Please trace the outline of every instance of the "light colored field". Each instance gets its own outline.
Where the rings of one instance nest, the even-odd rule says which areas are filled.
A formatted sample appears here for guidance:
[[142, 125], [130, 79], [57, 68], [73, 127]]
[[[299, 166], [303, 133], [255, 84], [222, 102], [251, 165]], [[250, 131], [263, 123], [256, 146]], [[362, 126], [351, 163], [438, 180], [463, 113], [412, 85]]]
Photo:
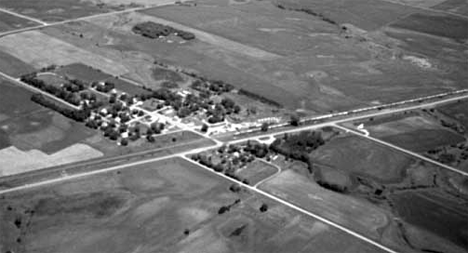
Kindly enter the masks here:
[[66, 65], [79, 62], [96, 68], [113, 75], [121, 75], [127, 73], [128, 71], [123, 65], [101, 56], [87, 51], [70, 44], [37, 31], [29, 31], [23, 33], [7, 36], [0, 39], [0, 50], [4, 51], [38, 68], [46, 67], [52, 64], [61, 65]]
[[384, 211], [376, 207], [369, 203], [333, 192], [322, 188], [314, 182], [312, 182], [306, 178], [288, 169], [272, 179], [267, 181], [261, 185], [261, 188], [281, 198], [291, 202], [307, 210], [317, 214], [344, 226], [351, 228], [365, 235], [375, 239], [380, 237], [378, 230], [386, 226], [388, 222], [388, 218]]
[[415, 7], [426, 8], [428, 8], [439, 4], [446, 1], [447, 0], [386, 0], [384, 1], [390, 2], [407, 5]]
[[[247, 45], [216, 35], [178, 23], [165, 19], [139, 13], [129, 13], [125, 21], [119, 28], [131, 33], [131, 30], [134, 25], [141, 22], [150, 21], [166, 25], [195, 34], [196, 39], [223, 49], [243, 55], [262, 60], [272, 60], [280, 58], [281, 56], [258, 48]], [[109, 17], [105, 17], [101, 19], [93, 19], [94, 24], [107, 26], [109, 23]], [[115, 17], [111, 18], [115, 20]]]
[[53, 166], [95, 158], [103, 156], [101, 152], [84, 144], [75, 144], [71, 146], [55, 153], [51, 155], [47, 155], [47, 154], [38, 150], [22, 151], [13, 146], [0, 150], [0, 176], [6, 176], [25, 172]]
[[174, 0], [84, 0], [95, 4], [118, 5], [130, 5], [149, 6], [156, 6], [172, 4], [176, 1]]

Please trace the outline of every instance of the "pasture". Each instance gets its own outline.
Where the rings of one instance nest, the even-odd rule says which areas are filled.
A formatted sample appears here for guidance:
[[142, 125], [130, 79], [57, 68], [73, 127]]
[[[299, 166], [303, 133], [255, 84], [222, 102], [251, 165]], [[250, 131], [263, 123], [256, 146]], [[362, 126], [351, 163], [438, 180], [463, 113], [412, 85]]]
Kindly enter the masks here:
[[[312, 218], [303, 215], [291, 209], [243, 189], [237, 193], [229, 192], [229, 182], [181, 158], [174, 158], [67, 181], [45, 186], [32, 190], [15, 192], [2, 196], [0, 215], [0, 236], [2, 243], [0, 250], [15, 252], [27, 251], [68, 252], [132, 252], [136, 250], [140, 252], [160, 252], [160, 251], [221, 253], [236, 252], [275, 252], [320, 250], [320, 252], [339, 252], [343, 251], [364, 252], [381, 252], [380, 250]], [[260, 212], [259, 207], [263, 204], [268, 204], [267, 212]], [[220, 212], [220, 207], [229, 205], [228, 211]]]

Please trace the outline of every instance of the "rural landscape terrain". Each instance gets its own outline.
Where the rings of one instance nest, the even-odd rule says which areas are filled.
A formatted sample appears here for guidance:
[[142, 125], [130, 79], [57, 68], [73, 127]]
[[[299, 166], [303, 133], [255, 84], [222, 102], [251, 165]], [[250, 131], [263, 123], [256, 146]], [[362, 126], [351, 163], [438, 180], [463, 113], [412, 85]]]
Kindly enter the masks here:
[[0, 0], [0, 253], [54, 252], [137, 253], [163, 252], [212, 253], [246, 252], [447, 253], [468, 253], [468, 2], [464, 0], [63, 0]]

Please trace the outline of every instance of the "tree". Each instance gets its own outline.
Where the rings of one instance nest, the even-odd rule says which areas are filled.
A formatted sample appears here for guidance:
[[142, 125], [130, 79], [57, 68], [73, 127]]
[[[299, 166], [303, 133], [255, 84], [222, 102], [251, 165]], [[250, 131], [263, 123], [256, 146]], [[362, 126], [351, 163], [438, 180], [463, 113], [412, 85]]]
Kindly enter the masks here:
[[201, 128], [201, 132], [207, 132], [208, 130], [208, 125], [207, 124], [203, 124]]
[[269, 126], [268, 123], [264, 122], [265, 123], [262, 123], [261, 127], [261, 131], [265, 132], [268, 131]]
[[123, 138], [120, 143], [122, 146], [127, 146], [128, 144], [128, 140], [125, 138]]
[[268, 206], [267, 205], [263, 203], [260, 207], [259, 209], [261, 213], [262, 211], [262, 213], [267, 211], [268, 210]]
[[298, 126], [300, 122], [300, 119], [298, 115], [296, 114], [292, 114], [290, 117], [290, 124], [293, 126]]

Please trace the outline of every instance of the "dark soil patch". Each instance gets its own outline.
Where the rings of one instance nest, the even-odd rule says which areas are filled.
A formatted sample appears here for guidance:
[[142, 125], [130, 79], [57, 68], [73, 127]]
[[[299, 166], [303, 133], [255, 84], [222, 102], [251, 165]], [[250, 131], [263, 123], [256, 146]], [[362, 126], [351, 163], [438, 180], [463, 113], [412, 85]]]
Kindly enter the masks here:
[[415, 13], [405, 18], [400, 20], [392, 25], [393, 27], [406, 29], [418, 32], [426, 33], [432, 35], [444, 37], [449, 38], [462, 42], [468, 38], [468, 19], [464, 19], [454, 16], [447, 15], [443, 16], [437, 15], [431, 15], [420, 13]]

